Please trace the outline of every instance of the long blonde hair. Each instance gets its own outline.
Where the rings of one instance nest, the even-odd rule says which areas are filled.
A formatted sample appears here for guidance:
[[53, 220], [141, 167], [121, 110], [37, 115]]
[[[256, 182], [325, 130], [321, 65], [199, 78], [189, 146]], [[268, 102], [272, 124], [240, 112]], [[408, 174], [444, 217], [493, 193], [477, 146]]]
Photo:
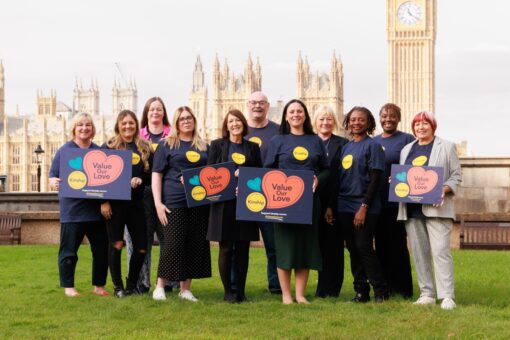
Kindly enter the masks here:
[[193, 119], [195, 127], [194, 127], [191, 146], [197, 150], [202, 152], [207, 150], [207, 143], [199, 136], [197, 126], [197, 122], [196, 118], [191, 109], [187, 106], [182, 106], [177, 108], [173, 116], [172, 128], [169, 135], [165, 140], [165, 144], [169, 145], [170, 149], [177, 149], [180, 147], [179, 128], [178, 122], [180, 115], [184, 112], [190, 113]]
[[127, 116], [133, 118], [136, 123], [136, 130], [134, 135], [133, 140], [138, 150], [141, 154], [144, 166], [144, 170], [146, 171], [150, 170], [149, 159], [152, 149], [147, 141], [139, 138], [139, 124], [137, 119], [135, 113], [129, 110], [124, 110], [119, 113], [114, 127], [115, 135], [107, 141], [107, 147], [111, 149], [126, 150], [127, 146], [120, 135], [119, 125], [123, 119]]

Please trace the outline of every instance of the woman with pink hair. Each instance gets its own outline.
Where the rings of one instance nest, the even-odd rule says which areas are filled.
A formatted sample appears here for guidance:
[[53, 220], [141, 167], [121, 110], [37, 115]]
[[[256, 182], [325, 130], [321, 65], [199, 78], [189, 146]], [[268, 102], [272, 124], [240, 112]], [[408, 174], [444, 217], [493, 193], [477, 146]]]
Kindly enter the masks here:
[[[442, 299], [441, 308], [448, 310], [455, 308], [453, 264], [450, 247], [450, 237], [455, 216], [453, 198], [458, 185], [461, 181], [461, 169], [454, 143], [445, 140], [435, 135], [437, 124], [434, 114], [427, 112], [418, 112], [412, 120], [412, 131], [417, 139], [403, 148], [401, 152], [400, 164], [419, 166], [431, 166], [442, 167], [444, 171], [441, 202], [437, 204], [399, 203], [398, 220], [405, 221], [406, 231], [411, 245], [420, 291], [420, 298], [414, 303], [418, 305], [436, 304], [436, 289], [437, 291], [437, 298]], [[434, 290], [434, 280], [436, 286]]]

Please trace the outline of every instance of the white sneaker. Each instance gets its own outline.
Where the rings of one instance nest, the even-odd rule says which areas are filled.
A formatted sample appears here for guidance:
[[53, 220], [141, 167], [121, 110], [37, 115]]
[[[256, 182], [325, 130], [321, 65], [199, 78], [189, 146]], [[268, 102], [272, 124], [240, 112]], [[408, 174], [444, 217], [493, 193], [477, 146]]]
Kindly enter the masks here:
[[456, 308], [456, 303], [452, 300], [454, 299], [448, 298], [444, 298], [441, 304], [441, 308], [445, 310], [451, 310], [455, 308]]
[[417, 301], [412, 304], [416, 305], [431, 305], [436, 303], [436, 299], [428, 296], [423, 295], [422, 297], [421, 295]]
[[161, 301], [166, 300], [166, 296], [164, 288], [159, 288], [157, 286], [153, 292], [153, 299], [157, 301]]
[[198, 299], [194, 297], [194, 295], [190, 292], [192, 291], [187, 290], [185, 291], [183, 291], [179, 292], [178, 296], [182, 299], [192, 302], [197, 302], [198, 300]]

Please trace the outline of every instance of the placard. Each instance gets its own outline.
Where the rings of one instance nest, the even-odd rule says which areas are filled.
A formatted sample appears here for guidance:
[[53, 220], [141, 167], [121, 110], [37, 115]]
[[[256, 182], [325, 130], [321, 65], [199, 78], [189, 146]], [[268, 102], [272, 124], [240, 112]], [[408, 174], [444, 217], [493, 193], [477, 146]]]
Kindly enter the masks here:
[[443, 181], [443, 175], [444, 171], [443, 167], [419, 166], [393, 164], [391, 168], [391, 180], [389, 192], [389, 201], [394, 202], [429, 204], [440, 204], [441, 200]]
[[237, 220], [306, 224], [312, 224], [313, 202], [313, 179], [314, 173], [310, 171], [286, 170], [259, 168], [241, 167], [239, 172], [238, 193], [236, 211], [236, 216]]
[[182, 172], [187, 203], [188, 207], [192, 207], [210, 204], [211, 203], [225, 201], [235, 199], [236, 178], [234, 174], [237, 166], [232, 162], [225, 162], [192, 169], [187, 169]]
[[106, 199], [131, 200], [131, 183], [133, 151], [127, 150], [91, 149], [65, 148], [61, 150], [60, 169], [60, 179], [59, 196], [62, 197], [95, 199]]

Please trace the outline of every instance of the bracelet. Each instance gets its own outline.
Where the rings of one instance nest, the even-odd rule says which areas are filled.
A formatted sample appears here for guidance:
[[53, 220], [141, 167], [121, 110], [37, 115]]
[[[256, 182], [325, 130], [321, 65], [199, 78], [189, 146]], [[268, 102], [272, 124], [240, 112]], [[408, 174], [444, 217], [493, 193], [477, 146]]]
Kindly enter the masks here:
[[362, 202], [361, 207], [364, 207], [368, 209], [369, 207], [369, 205], [365, 203], [363, 203]]

